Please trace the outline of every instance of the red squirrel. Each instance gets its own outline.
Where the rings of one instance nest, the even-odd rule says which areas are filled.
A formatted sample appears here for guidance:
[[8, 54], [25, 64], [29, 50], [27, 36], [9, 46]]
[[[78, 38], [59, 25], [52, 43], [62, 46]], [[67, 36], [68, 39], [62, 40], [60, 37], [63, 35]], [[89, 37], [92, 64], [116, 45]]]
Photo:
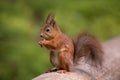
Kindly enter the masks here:
[[92, 62], [95, 65], [101, 65], [102, 63], [102, 57], [103, 53], [102, 48], [100, 44], [94, 36], [88, 33], [85, 33], [79, 34], [76, 41], [74, 41], [68, 36], [62, 32], [61, 31], [54, 18], [54, 14], [49, 14], [46, 20], [46, 22], [40, 33], [40, 37], [43, 39], [39, 41], [39, 45], [46, 47], [50, 52], [50, 61], [51, 63], [55, 68], [48, 71], [49, 72], [56, 71], [60, 73], [70, 72], [74, 71], [75, 62], [76, 63], [77, 63], [81, 57], [86, 56], [88, 60]]

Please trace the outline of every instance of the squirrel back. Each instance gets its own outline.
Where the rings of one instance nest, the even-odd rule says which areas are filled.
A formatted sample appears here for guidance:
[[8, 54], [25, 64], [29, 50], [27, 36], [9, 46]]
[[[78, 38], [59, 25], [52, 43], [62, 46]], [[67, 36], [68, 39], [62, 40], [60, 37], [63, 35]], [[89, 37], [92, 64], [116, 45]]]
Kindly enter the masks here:
[[86, 60], [92, 65], [97, 66], [101, 66], [102, 65], [103, 57], [103, 52], [102, 47], [98, 40], [97, 41], [96, 37], [91, 34], [87, 32], [86, 33], [84, 32], [85, 33], [80, 33], [77, 38], [77, 39], [74, 43], [75, 47], [74, 58], [74, 63], [77, 63], [77, 60], [78, 62], [81, 57], [85, 57]]

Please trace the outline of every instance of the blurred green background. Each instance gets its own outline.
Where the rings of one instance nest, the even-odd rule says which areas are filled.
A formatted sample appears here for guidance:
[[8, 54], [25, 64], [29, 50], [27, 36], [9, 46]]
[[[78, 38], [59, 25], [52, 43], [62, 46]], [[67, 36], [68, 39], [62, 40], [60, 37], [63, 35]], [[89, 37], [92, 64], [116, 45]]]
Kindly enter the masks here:
[[120, 32], [120, 0], [68, 0], [62, 0], [64, 1], [58, 0], [8, 0], [0, 0], [0, 80], [29, 80], [39, 75], [52, 67], [49, 61], [49, 55], [47, 50], [43, 48], [42, 48], [38, 45], [39, 35], [40, 30], [44, 24], [46, 18], [48, 14], [48, 13], [53, 12], [56, 14], [56, 20], [62, 31], [72, 37], [76, 36], [78, 32], [84, 31], [88, 31], [94, 33], [102, 42], [106, 40], [110, 39], [114, 37], [119, 36]]

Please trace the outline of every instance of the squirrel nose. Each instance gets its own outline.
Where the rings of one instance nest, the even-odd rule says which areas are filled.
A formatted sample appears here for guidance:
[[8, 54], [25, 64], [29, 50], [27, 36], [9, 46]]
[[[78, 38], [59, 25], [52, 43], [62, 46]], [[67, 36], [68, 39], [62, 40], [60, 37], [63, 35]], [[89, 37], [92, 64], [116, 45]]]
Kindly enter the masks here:
[[40, 37], [43, 37], [43, 34], [40, 34]]

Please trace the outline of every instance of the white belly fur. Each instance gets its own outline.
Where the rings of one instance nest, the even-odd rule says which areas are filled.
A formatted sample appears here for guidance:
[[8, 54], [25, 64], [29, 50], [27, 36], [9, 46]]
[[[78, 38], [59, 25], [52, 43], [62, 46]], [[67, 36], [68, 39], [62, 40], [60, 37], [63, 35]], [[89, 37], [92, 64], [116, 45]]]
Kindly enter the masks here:
[[54, 52], [54, 56], [56, 56], [52, 59], [56, 68], [57, 67], [59, 66], [58, 56], [59, 52], [55, 50], [51, 50]]
[[50, 50], [54, 52], [54, 56], [56, 56], [52, 59], [52, 63], [53, 61], [56, 68], [57, 67], [60, 65], [59, 62], [58, 57], [58, 53], [59, 55], [61, 51], [62, 53], [65, 49], [66, 48], [61, 48], [61, 49], [57, 51], [58, 50]]

